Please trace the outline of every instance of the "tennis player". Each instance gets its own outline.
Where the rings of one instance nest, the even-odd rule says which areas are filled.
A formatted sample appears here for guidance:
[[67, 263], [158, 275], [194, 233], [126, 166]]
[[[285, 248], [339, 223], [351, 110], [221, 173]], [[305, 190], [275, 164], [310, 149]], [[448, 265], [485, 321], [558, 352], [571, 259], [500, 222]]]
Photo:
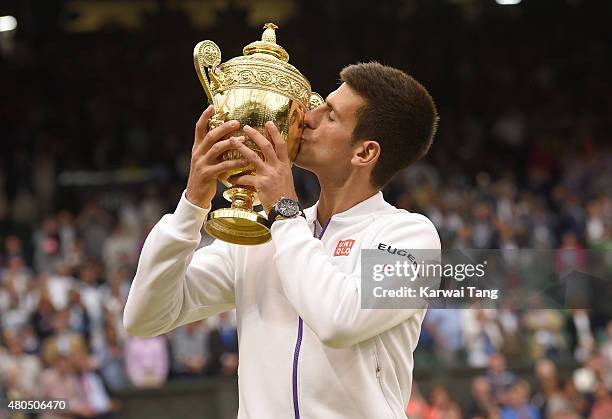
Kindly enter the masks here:
[[[188, 185], [173, 214], [166, 214], [152, 230], [145, 242], [124, 312], [124, 324], [130, 335], [157, 336], [182, 325], [236, 308], [239, 343], [239, 419], [277, 419], [404, 418], [411, 389], [414, 351], [426, 309], [362, 309], [360, 294], [360, 250], [372, 248], [388, 249], [440, 249], [440, 239], [434, 226], [425, 216], [399, 209], [386, 202], [381, 190], [393, 175], [425, 155], [432, 143], [437, 121], [435, 104], [425, 88], [405, 72], [373, 62], [347, 66], [340, 74], [342, 83], [320, 106], [306, 113], [304, 131], [296, 164], [316, 174], [321, 190], [317, 204], [302, 211], [294, 186], [287, 147], [273, 123], [266, 124], [272, 143], [251, 127], [243, 126], [243, 132], [261, 147], [265, 160], [244, 145], [244, 139], [222, 139], [239, 128], [237, 121], [229, 121], [208, 132], [208, 122], [215, 109], [206, 108], [196, 125]], [[241, 176], [239, 183], [254, 186], [271, 223], [272, 242], [255, 246], [232, 245], [218, 240], [197, 250], [201, 229], [216, 191], [218, 174], [244, 164], [247, 160], [257, 167], [257, 176]], [[229, 148], [239, 149], [245, 160], [220, 162], [216, 157]]]

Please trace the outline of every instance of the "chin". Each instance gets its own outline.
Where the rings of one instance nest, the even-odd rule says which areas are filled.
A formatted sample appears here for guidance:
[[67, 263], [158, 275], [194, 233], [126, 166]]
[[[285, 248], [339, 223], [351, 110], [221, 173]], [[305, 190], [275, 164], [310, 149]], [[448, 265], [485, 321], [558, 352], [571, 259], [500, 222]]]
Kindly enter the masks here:
[[309, 166], [307, 161], [302, 157], [304, 157], [301, 153], [297, 155], [296, 158], [293, 163], [294, 163], [294, 165], [300, 168], [307, 170], [309, 170]]
[[293, 164], [298, 167], [304, 169], [306, 169], [306, 167], [304, 167], [304, 163], [301, 160], [299, 154], [294, 161]]

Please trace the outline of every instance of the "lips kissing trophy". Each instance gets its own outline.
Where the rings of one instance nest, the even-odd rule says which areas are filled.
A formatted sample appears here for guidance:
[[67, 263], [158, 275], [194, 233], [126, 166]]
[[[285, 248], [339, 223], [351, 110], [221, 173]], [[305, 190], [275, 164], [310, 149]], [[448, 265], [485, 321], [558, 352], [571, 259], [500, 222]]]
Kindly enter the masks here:
[[[277, 26], [272, 23], [266, 23], [261, 40], [246, 45], [242, 55], [221, 63], [221, 49], [213, 42], [208, 40], [198, 43], [194, 49], [194, 62], [196, 70], [209, 102], [215, 106], [215, 113], [209, 122], [210, 130], [229, 120], [238, 120], [241, 127], [248, 125], [262, 133], [270, 141], [267, 131], [263, 125], [268, 121], [273, 121], [287, 143], [290, 161], [294, 161], [299, 149], [305, 112], [323, 103], [321, 96], [311, 91], [310, 83], [295, 67], [288, 63], [289, 56], [283, 47], [277, 44], [275, 30]], [[233, 184], [229, 178], [235, 175], [256, 174], [254, 166], [250, 164], [225, 172], [219, 178], [228, 189], [222, 194], [231, 203], [231, 207], [219, 209], [210, 212], [204, 225], [205, 231], [215, 238], [235, 244], [250, 245], [265, 243], [272, 239], [266, 217], [254, 211], [253, 206], [260, 204], [256, 190], [250, 186]], [[242, 159], [241, 154], [236, 150], [228, 150], [220, 156], [221, 160]], [[264, 158], [258, 146], [247, 137], [245, 144]], [[241, 128], [230, 135], [235, 136], [245, 135]]]

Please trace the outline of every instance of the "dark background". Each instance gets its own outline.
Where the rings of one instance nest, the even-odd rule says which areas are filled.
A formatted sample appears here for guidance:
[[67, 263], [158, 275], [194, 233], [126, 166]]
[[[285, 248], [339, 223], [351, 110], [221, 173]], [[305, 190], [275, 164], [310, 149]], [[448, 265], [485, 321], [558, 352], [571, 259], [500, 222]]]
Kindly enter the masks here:
[[[406, 70], [429, 89], [440, 111], [440, 128], [428, 157], [398, 175], [384, 191], [386, 199], [399, 207], [427, 215], [437, 227], [445, 248], [529, 248], [574, 249], [580, 257], [588, 249], [612, 251], [611, 40], [612, 3], [580, 0], [524, 0], [515, 6], [502, 6], [491, 0], [353, 1], [349, 2], [307, 1], [15, 1], [0, 2], [0, 15], [14, 15], [19, 23], [15, 31], [0, 33], [0, 313], [3, 340], [0, 356], [12, 337], [27, 343], [25, 351], [39, 357], [46, 336], [39, 333], [36, 322], [69, 311], [73, 332], [83, 334], [89, 352], [100, 358], [110, 346], [117, 349], [116, 364], [122, 366], [127, 339], [120, 327], [121, 310], [144, 237], [163, 213], [173, 210], [186, 183], [194, 125], [207, 100], [192, 65], [193, 45], [208, 38], [220, 45], [224, 61], [241, 53], [244, 45], [261, 37], [263, 22], [272, 21], [278, 25], [277, 40], [290, 54], [290, 59], [323, 97], [338, 86], [338, 72], [349, 63], [374, 60]], [[556, 394], [570, 405], [581, 396], [587, 407], [570, 409], [585, 417], [599, 400], [605, 408], [612, 385], [612, 333], [607, 333], [607, 316], [558, 310], [544, 313], [507, 311], [469, 316], [446, 313], [426, 320], [416, 357], [417, 382], [421, 379], [431, 409], [457, 414], [445, 391], [452, 389], [465, 417], [470, 417], [469, 380], [476, 375], [496, 376], [489, 365], [492, 353], [502, 353], [508, 360], [513, 380], [528, 378], [536, 406]], [[308, 206], [318, 199], [318, 183], [311, 175], [297, 168], [295, 177], [301, 199]], [[548, 358], [556, 364], [554, 391], [534, 378], [534, 364]], [[64, 293], [48, 285], [56, 280], [85, 300], [83, 311], [76, 302], [62, 303]], [[590, 387], [572, 379], [575, 370], [598, 377]], [[40, 315], [40, 299], [51, 293], [52, 309]], [[129, 401], [127, 377], [124, 385], [110, 390]], [[79, 311], [88, 313], [90, 325], [79, 329]], [[436, 365], [446, 365], [445, 378], [436, 376]], [[503, 410], [511, 403], [501, 396], [495, 403]], [[520, 387], [508, 384], [508, 394], [520, 394]], [[108, 307], [108, 295], [116, 299], [119, 309]], [[4, 392], [12, 386], [0, 370]], [[479, 361], [473, 361], [481, 345], [487, 347]], [[170, 385], [171, 389], [178, 373], [170, 366]], [[39, 368], [46, 371], [55, 367], [42, 361]], [[213, 206], [226, 205], [219, 196]], [[570, 387], [580, 387], [575, 398]]]

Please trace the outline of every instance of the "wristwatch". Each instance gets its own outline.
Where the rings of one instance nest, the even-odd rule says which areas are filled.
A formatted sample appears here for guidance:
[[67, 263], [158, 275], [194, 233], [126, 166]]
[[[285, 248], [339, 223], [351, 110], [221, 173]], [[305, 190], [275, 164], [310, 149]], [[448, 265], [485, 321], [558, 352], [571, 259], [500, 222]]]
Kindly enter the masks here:
[[271, 209], [268, 215], [268, 225], [271, 226], [276, 220], [283, 219], [294, 218], [298, 216], [306, 217], [299, 203], [291, 198], [285, 197], [281, 197], [274, 205]]

